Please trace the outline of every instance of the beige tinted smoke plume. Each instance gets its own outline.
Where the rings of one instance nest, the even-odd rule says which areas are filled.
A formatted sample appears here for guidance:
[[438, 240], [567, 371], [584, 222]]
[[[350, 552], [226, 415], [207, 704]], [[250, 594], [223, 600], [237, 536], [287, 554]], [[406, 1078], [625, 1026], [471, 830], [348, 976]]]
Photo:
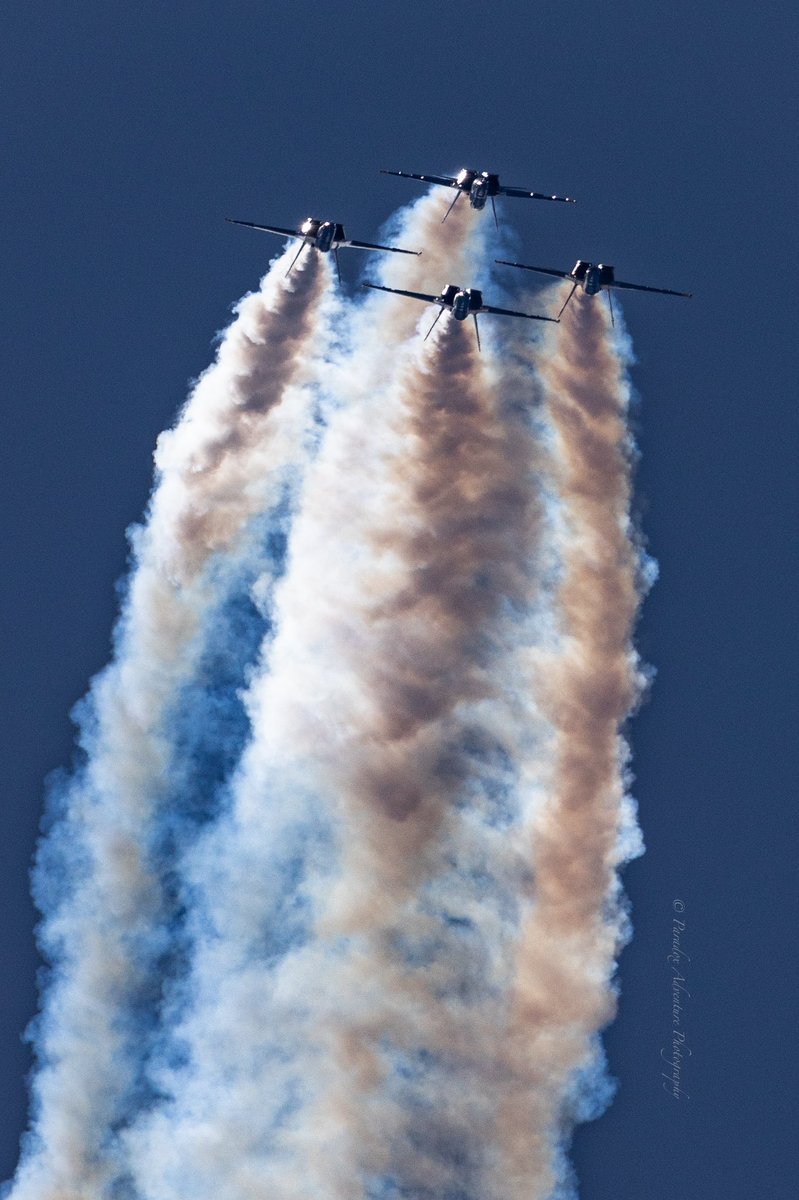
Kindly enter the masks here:
[[[530, 705], [511, 666], [536, 592], [541, 513], [535, 478], [538, 454], [526, 404], [506, 389], [489, 344], [479, 356], [473, 327], [444, 317], [426, 346], [406, 338], [433, 314], [405, 299], [376, 295], [354, 319], [354, 347], [330, 376], [343, 399], [307, 479], [291, 535], [288, 570], [275, 595], [276, 636], [250, 698], [254, 738], [236, 785], [235, 814], [225, 838], [209, 842], [205, 860], [229, 863], [226, 892], [209, 899], [215, 934], [199, 947], [191, 1012], [178, 1034], [191, 1049], [191, 1066], [174, 1081], [173, 1101], [130, 1138], [139, 1187], [151, 1200], [175, 1200], [185, 1190], [204, 1200], [223, 1188], [231, 1200], [359, 1197], [366, 1177], [394, 1175], [413, 1192], [440, 1194], [462, 1183], [463, 1167], [446, 1147], [483, 1144], [503, 1095], [497, 1024], [510, 971], [505, 897], [528, 877], [526, 841], [490, 819], [492, 779], [530, 736]], [[280, 807], [301, 811], [307, 803], [318, 824], [333, 823], [338, 857], [302, 885], [315, 910], [314, 935], [276, 962], [264, 958], [264, 883], [280, 833]], [[449, 280], [471, 286], [466, 264], [480, 257], [481, 217], [466, 208], [441, 226], [439, 205], [431, 197], [406, 219], [405, 245], [422, 244], [440, 274], [421, 276], [418, 262], [381, 265], [393, 284], [435, 292]], [[427, 1057], [451, 1064], [421, 1086], [437, 1115], [423, 1119], [402, 1098], [401, 1064]], [[446, 949], [420, 970], [418, 948], [444, 940]], [[223, 1037], [230, 1013], [238, 1014], [234, 1038]], [[460, 931], [478, 929], [475, 955]], [[255, 1003], [259, 1021], [243, 1017]]]
[[[501, 985], [504, 969], [501, 921], [456, 876], [481, 871], [518, 884], [526, 872], [512, 837], [501, 838], [476, 816], [486, 797], [464, 804], [464, 795], [483, 788], [481, 757], [499, 749], [512, 757], [524, 734], [506, 666], [519, 634], [511, 614], [532, 605], [537, 582], [534, 573], [541, 515], [533, 477], [538, 455], [526, 414], [510, 410], [501, 386], [477, 352], [473, 329], [448, 324], [423, 360], [409, 365], [400, 377], [402, 459], [394, 465], [394, 521], [371, 531], [371, 552], [377, 562], [388, 557], [395, 569], [391, 586], [360, 610], [360, 638], [344, 642], [351, 670], [361, 681], [361, 723], [350, 726], [346, 750], [327, 766], [337, 779], [341, 816], [341, 875], [328, 897], [320, 929], [326, 938], [350, 936], [354, 951], [343, 967], [355, 1004], [330, 1017], [328, 1047], [339, 1075], [312, 1119], [330, 1128], [332, 1113], [347, 1113], [346, 1137], [352, 1158], [366, 1176], [391, 1175], [413, 1193], [440, 1195], [465, 1183], [469, 1154], [482, 1142], [503, 1090], [496, 1071], [498, 1007], [489, 994]], [[418, 1089], [433, 1110], [422, 1117], [401, 1101], [393, 1072], [398, 1061], [413, 1061], [419, 1054], [451, 1064]], [[493, 931], [494, 964], [478, 949], [471, 963], [468, 950], [445, 930], [449, 919]], [[442, 948], [422, 969], [414, 957], [427, 942]], [[352, 1183], [343, 1173], [339, 1185], [342, 1198]]]
[[118, 636], [116, 660], [94, 685], [95, 726], [85, 738], [90, 764], [67, 793], [68, 820], [87, 863], [85, 875], [44, 928], [48, 946], [58, 948], [59, 974], [46, 1002], [37, 1045], [44, 1064], [33, 1082], [37, 1108], [32, 1135], [11, 1195], [17, 1200], [87, 1200], [102, 1195], [117, 1171], [112, 1130], [123, 1112], [140, 1048], [129, 1044], [124, 1030], [126, 997], [140, 985], [148, 967], [137, 956], [156, 930], [161, 888], [147, 860], [150, 831], [169, 768], [171, 747], [163, 715], [194, 664], [195, 637], [221, 583], [203, 570], [217, 551], [225, 551], [227, 570], [248, 520], [268, 506], [285, 480], [285, 472], [305, 458], [309, 399], [299, 387], [313, 370], [313, 343], [324, 325], [321, 303], [331, 283], [330, 267], [313, 253], [285, 280], [281, 261], [265, 280], [261, 291], [244, 299], [220, 347], [217, 363], [202, 376], [175, 429], [161, 438], [157, 455], [158, 480], [147, 524], [135, 536], [136, 565]]
[[[639, 686], [629, 638], [636, 608], [636, 555], [629, 536], [625, 382], [601, 305], [575, 297], [560, 326], [524, 328], [523, 366], [495, 353], [491, 316], [480, 356], [472, 325], [444, 316], [427, 344], [412, 335], [436, 314], [413, 300], [374, 292], [340, 324], [343, 347], [323, 364], [329, 423], [316, 457], [305, 463], [308, 388], [318, 381], [312, 348], [324, 334], [329, 269], [309, 254], [288, 285], [273, 271], [262, 298], [247, 299], [212, 372], [201, 381], [179, 426], [158, 447], [161, 482], [139, 550], [121, 660], [100, 684], [101, 740], [87, 794], [72, 801], [88, 817], [95, 872], [79, 921], [69, 909], [62, 929], [71, 956], [66, 1023], [53, 1026], [54, 1071], [42, 1075], [47, 1153], [29, 1159], [13, 1200], [95, 1200], [120, 1178], [145, 1200], [345, 1200], [458, 1196], [474, 1200], [545, 1200], [562, 1172], [563, 1141], [574, 1117], [575, 1077], [593, 1068], [596, 1031], [611, 1017], [613, 957], [623, 930], [616, 877], [625, 813], [620, 727]], [[231, 785], [230, 804], [180, 864], [187, 881], [194, 958], [156, 1082], [163, 1099], [128, 1124], [112, 1164], [104, 1154], [128, 1079], [114, 1007], [131, 982], [124, 940], [157, 926], [158, 896], [144, 850], [171, 748], [158, 719], [192, 664], [192, 644], [215, 585], [207, 566], [246, 555], [246, 522], [265, 509], [298, 459], [306, 465], [290, 532], [286, 572], [272, 600], [273, 633], [247, 695], [253, 737]], [[404, 214], [401, 244], [424, 250], [421, 258], [379, 257], [380, 282], [435, 294], [448, 283], [478, 287], [491, 218], [461, 204], [442, 225], [447, 196], [437, 191]], [[537, 370], [553, 446], [539, 433]]]
[[307, 432], [307, 397], [286, 392], [314, 380], [317, 366], [313, 352], [316, 339], [323, 339], [323, 317], [319, 305], [332, 281], [330, 262], [314, 251], [306, 250], [288, 279], [283, 274], [285, 255], [267, 276], [261, 291], [245, 298], [238, 307], [237, 320], [227, 332], [216, 365], [201, 378], [176, 428], [160, 437], [155, 458], [161, 481], [153, 502], [152, 538], [165, 576], [184, 583], [196, 575], [211, 554], [220, 549], [228, 550], [251, 516], [263, 512], [269, 498], [283, 481], [281, 473], [301, 457]]
[[561, 634], [561, 649], [541, 664], [536, 690], [557, 737], [548, 802], [542, 808], [530, 832], [535, 898], [521, 935], [506, 1052], [509, 1086], [498, 1124], [501, 1149], [499, 1194], [511, 1200], [546, 1200], [563, 1168], [561, 1140], [574, 1122], [574, 1077], [595, 1067], [596, 1033], [614, 1016], [613, 960], [626, 929], [615, 868], [630, 849], [630, 818], [624, 797], [625, 746], [619, 728], [636, 701], [642, 682], [630, 641], [638, 604], [638, 555], [629, 533], [630, 447], [625, 422], [627, 389], [604, 305], [578, 294], [565, 312], [553, 352], [539, 360], [547, 411], [555, 436], [553, 467], [562, 516], [562, 571], [557, 597]]
[[[366, 585], [361, 609], [352, 613], [340, 660], [359, 682], [359, 718], [349, 728], [354, 753], [341, 755], [330, 765], [341, 782], [340, 795], [347, 827], [342, 843], [345, 864], [355, 853], [368, 857], [342, 870], [344, 892], [358, 893], [352, 882], [363, 879], [371, 895], [364, 916], [369, 923], [381, 917], [380, 894], [390, 906], [409, 897], [426, 875], [424, 847], [451, 815], [451, 802], [468, 772], [457, 745], [465, 733], [460, 713], [501, 696], [504, 685], [496, 677], [496, 659], [508, 634], [507, 607], [529, 605], [539, 511], [531, 481], [537, 452], [526, 420], [504, 410], [501, 389], [492, 386], [476, 347], [473, 329], [448, 323], [430, 344], [426, 357], [408, 364], [398, 378], [395, 431], [403, 446], [401, 458], [382, 464], [393, 505], [367, 532], [370, 559], [381, 566], [380, 589]], [[358, 921], [353, 908], [343, 922]]]

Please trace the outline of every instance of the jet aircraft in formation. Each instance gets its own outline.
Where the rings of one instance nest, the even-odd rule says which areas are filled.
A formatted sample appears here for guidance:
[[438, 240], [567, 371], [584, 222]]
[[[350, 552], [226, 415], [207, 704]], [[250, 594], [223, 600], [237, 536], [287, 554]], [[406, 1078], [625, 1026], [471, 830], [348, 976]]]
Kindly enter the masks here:
[[572, 198], [545, 194], [518, 188], [500, 185], [499, 175], [484, 171], [480, 172], [464, 167], [455, 177], [413, 173], [381, 169], [381, 173], [397, 176], [457, 189], [456, 194], [442, 219], [443, 224], [462, 195], [468, 195], [471, 208], [482, 210], [490, 198], [495, 222], [498, 227], [495, 199], [497, 195], [574, 203]]
[[[691, 293], [624, 282], [616, 279], [613, 266], [579, 260], [570, 272], [502, 260], [494, 260], [499, 264], [556, 277], [572, 282], [572, 287], [557, 316], [549, 317], [485, 305], [480, 290], [450, 284], [437, 295], [392, 288], [366, 283], [365, 287], [390, 292], [439, 306], [439, 311], [425, 338], [429, 336], [444, 311], [449, 311], [456, 321], [464, 321], [469, 315], [473, 316], [479, 349], [480, 341], [477, 313], [486, 313], [558, 322], [579, 285], [589, 297], [605, 290], [608, 295], [611, 317], [615, 324], [611, 291], [617, 288], [691, 298]], [[462, 195], [467, 195], [472, 208], [482, 210], [490, 198], [496, 223], [495, 197], [499, 195], [574, 203], [572, 198], [545, 194], [502, 185], [497, 174], [464, 168], [454, 177], [385, 170], [380, 172], [456, 189], [456, 194], [441, 221], [445, 221]], [[341, 224], [309, 217], [296, 230], [227, 218], [230, 222], [285, 237], [300, 239], [301, 244], [286, 274], [292, 270], [304, 248], [308, 246], [322, 253], [333, 252], [340, 281], [338, 250], [345, 247], [374, 251], [419, 255], [421, 251], [382, 245], [347, 238]]]
[[453, 284], [447, 285], [438, 296], [400, 289], [391, 288], [365, 282], [362, 286], [375, 290], [382, 290], [439, 306], [439, 311], [423, 340], [427, 340], [444, 311], [448, 310], [456, 321], [465, 321], [469, 315], [473, 316], [479, 350], [481, 348], [477, 313], [483, 313], [557, 322], [556, 318], [525, 313], [484, 304], [482, 292], [474, 287], [465, 289]]
[[573, 269], [569, 272], [517, 263], [506, 260], [494, 260], [499, 264], [539, 273], [571, 281], [572, 287], [558, 315], [558, 320], [574, 294], [576, 287], [581, 286], [585, 294], [594, 295], [603, 290], [607, 292], [612, 322], [615, 324], [612, 300], [612, 290], [616, 288], [672, 295], [691, 299], [692, 293], [623, 282], [615, 279], [614, 266], [603, 264], [595, 264], [579, 259]]
[[346, 238], [344, 227], [340, 224], [309, 217], [295, 230], [258, 224], [231, 218], [225, 218], [229, 222], [282, 236], [300, 239], [301, 245], [287, 271], [289, 275], [306, 245], [323, 253], [333, 251], [340, 283], [341, 280], [338, 257], [338, 251], [341, 247], [368, 250], [409, 254], [418, 256], [421, 252], [394, 247], [384, 246]]

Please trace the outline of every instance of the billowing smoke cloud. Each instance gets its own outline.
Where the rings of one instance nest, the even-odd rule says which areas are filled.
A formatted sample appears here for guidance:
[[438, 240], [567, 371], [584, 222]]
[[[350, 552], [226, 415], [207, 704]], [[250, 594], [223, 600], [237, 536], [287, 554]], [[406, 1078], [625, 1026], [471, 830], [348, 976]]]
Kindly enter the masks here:
[[[87, 764], [66, 790], [39, 874], [59, 866], [44, 936], [57, 968], [40, 1023], [35, 1130], [11, 1195], [26, 1200], [123, 1195], [150, 1200], [292, 1200], [507, 1199], [550, 1196], [567, 1179], [564, 1150], [570, 1130], [605, 1091], [596, 1034], [612, 1016], [614, 955], [627, 931], [616, 870], [638, 848], [619, 731], [641, 685], [630, 638], [640, 591], [639, 555], [629, 530], [629, 459], [624, 362], [599, 304], [575, 299], [560, 327], [487, 328], [479, 355], [473, 329], [444, 317], [426, 343], [429, 309], [375, 292], [358, 304], [335, 298], [325, 260], [310, 252], [287, 282], [281, 260], [239, 313], [174, 430], [158, 443], [158, 480], [147, 524], [136, 536], [137, 558], [113, 664], [95, 687], [84, 739]], [[491, 225], [463, 205], [443, 225], [441, 195], [426, 197], [398, 218], [404, 243], [424, 249], [421, 259], [386, 256], [372, 267], [387, 285], [435, 292], [449, 282], [485, 287]]]
[[58, 810], [54, 831], [42, 849], [36, 879], [37, 895], [48, 916], [41, 936], [45, 950], [56, 964], [43, 1016], [37, 1022], [35, 1045], [41, 1063], [34, 1086], [34, 1126], [13, 1193], [38, 1198], [101, 1195], [116, 1176], [114, 1137], [139, 1101], [143, 1010], [157, 1004], [159, 959], [166, 951], [163, 879], [154, 852], [164, 808], [181, 804], [171, 780], [176, 770], [170, 711], [198, 665], [204, 645], [203, 626], [216, 619], [238, 574], [252, 520], [283, 501], [292, 477], [309, 454], [314, 363], [307, 349], [324, 326], [331, 273], [314, 255], [286, 281], [279, 263], [259, 293], [245, 298], [220, 347], [217, 363], [200, 379], [174, 431], [161, 437], [156, 455], [158, 479], [147, 524], [132, 537], [136, 563], [117, 635], [116, 662], [97, 680], [81, 715], [84, 765], [67, 787], [57, 787], [50, 803]]
[[[557, 543], [561, 567], [555, 597], [560, 636], [554, 651], [540, 656], [534, 689], [555, 736], [547, 798], [531, 825], [530, 853], [535, 882], [534, 901], [521, 926], [506, 1053], [509, 1078], [501, 1120], [505, 1195], [542, 1199], [550, 1195], [564, 1163], [551, 1153], [560, 1133], [608, 1094], [598, 1081], [593, 1095], [588, 1082], [601, 1064], [601, 1052], [594, 1036], [615, 1012], [614, 956], [628, 933], [616, 872], [620, 863], [640, 852], [640, 839], [624, 789], [627, 749], [618, 729], [640, 695], [643, 679], [630, 642], [643, 580], [641, 560], [629, 524], [631, 443], [625, 424], [628, 394], [619, 350], [611, 338], [608, 310], [580, 293], [566, 311], [554, 350], [539, 357], [547, 418], [552, 428], [551, 470], [560, 513]], [[583, 1087], [568, 1086], [579, 1076]]]

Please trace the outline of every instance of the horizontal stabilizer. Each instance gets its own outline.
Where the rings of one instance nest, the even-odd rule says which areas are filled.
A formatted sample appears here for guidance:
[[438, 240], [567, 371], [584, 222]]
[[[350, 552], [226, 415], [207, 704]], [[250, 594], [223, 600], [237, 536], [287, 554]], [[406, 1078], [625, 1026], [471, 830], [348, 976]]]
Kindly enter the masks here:
[[418, 174], [401, 171], [397, 171], [381, 169], [380, 173], [388, 174], [399, 177], [408, 178], [439, 185], [452, 187], [457, 185], [457, 180], [452, 177], [443, 177], [426, 174]]
[[480, 311], [498, 315], [505, 315], [529, 319], [533, 319], [558, 323], [558, 319], [552, 317], [526, 313], [488, 305], [483, 305]]
[[563, 279], [570, 278], [571, 273], [553, 269], [527, 265], [507, 260], [495, 260], [496, 263], [543, 274]]
[[658, 288], [622, 282], [615, 279], [612, 286], [617, 288], [672, 295], [687, 298], [692, 298], [692, 293], [687, 292], [675, 291], [670, 289]]
[[381, 290], [426, 302], [435, 303], [441, 303], [441, 297], [401, 289], [397, 289], [370, 283], [363, 283], [362, 286], [373, 290]]
[[571, 203], [575, 203], [574, 198], [551, 195], [544, 194], [517, 188], [501, 186], [499, 190], [500, 193], [510, 197], [523, 198], [531, 198], [552, 201]]
[[353, 239], [349, 239], [341, 245], [367, 250], [400, 253], [419, 256], [421, 252], [396, 247], [392, 247], [369, 243]]
[[287, 229], [279, 227], [273, 227], [241, 220], [230, 218], [225, 218], [226, 221], [258, 230], [269, 232], [279, 236], [295, 237], [304, 236], [298, 233], [296, 229]]

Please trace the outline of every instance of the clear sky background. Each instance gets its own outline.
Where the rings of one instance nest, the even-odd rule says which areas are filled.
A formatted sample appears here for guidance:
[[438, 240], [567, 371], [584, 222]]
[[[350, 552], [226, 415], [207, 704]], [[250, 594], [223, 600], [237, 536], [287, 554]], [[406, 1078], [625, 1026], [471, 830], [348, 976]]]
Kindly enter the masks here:
[[[621, 958], [621, 1013], [604, 1038], [620, 1093], [604, 1118], [577, 1131], [574, 1150], [584, 1200], [788, 1199], [796, 1196], [797, 661], [796, 318], [796, 5], [786, 0], [759, 6], [739, 0], [413, 0], [158, 2], [11, 0], [0, 17], [5, 117], [1, 136], [3, 395], [1, 436], [3, 769], [0, 847], [0, 1177], [13, 1172], [24, 1114], [27, 1053], [20, 1036], [35, 1010], [36, 957], [27, 878], [47, 773], [71, 760], [70, 709], [108, 658], [118, 580], [126, 568], [125, 530], [145, 509], [156, 436], [172, 419], [238, 297], [255, 286], [279, 242], [223, 223], [224, 215], [288, 225], [311, 214], [343, 221], [352, 236], [373, 241], [383, 220], [422, 186], [378, 175], [379, 167], [443, 173], [467, 165], [499, 171], [506, 183], [578, 197], [577, 206], [507, 201], [502, 216], [517, 230], [520, 259], [569, 270], [577, 257], [613, 263], [620, 278], [695, 292], [693, 301], [632, 295], [623, 302], [637, 357], [638, 509], [662, 575], [645, 606], [638, 646], [659, 673], [650, 700], [632, 725], [635, 786], [648, 853], [625, 871], [636, 936]], [[670, 1039], [670, 926], [674, 899], [683, 901], [690, 992], [685, 1015], [692, 1056], [683, 1073], [689, 1100], [676, 1101], [662, 1089], [660, 1052]], [[360, 258], [343, 259], [346, 288], [356, 285]]]

